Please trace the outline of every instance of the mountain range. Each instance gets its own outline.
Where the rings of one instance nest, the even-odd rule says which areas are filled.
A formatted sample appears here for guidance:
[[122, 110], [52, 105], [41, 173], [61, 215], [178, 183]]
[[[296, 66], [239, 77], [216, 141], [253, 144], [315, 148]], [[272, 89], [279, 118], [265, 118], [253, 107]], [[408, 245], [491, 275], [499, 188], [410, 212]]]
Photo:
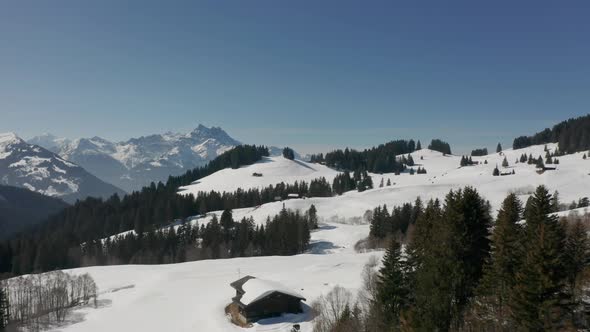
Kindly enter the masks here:
[[153, 181], [165, 181], [169, 175], [180, 175], [190, 169], [203, 165], [224, 152], [241, 143], [231, 137], [221, 128], [200, 125], [189, 133], [174, 133], [170, 132], [139, 137], [119, 142], [113, 142], [100, 137], [82, 138], [73, 140], [62, 138], [49, 134], [33, 137], [27, 142], [46, 148], [66, 160], [81, 166], [104, 181], [112, 184], [128, 192], [137, 190]]
[[40, 146], [28, 143], [13, 133], [0, 134], [0, 184], [26, 188], [32, 191], [49, 196], [60, 198], [71, 203], [89, 196], [100, 197], [108, 197], [114, 193], [125, 194], [122, 190], [101, 180], [88, 172], [82, 167], [61, 157], [55, 153]]

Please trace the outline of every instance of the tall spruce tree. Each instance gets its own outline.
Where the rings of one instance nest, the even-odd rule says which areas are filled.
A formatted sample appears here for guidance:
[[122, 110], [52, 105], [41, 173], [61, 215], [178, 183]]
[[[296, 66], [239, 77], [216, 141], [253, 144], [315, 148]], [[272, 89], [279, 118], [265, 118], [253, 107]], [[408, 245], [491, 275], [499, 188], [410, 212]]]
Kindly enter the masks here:
[[502, 151], [502, 147], [500, 143], [498, 143], [496, 149], [496, 153], [500, 153]]
[[404, 273], [405, 269], [401, 256], [401, 245], [393, 238], [383, 258], [383, 266], [380, 270], [378, 275], [377, 296], [380, 309], [386, 324], [392, 331], [398, 330], [399, 326], [401, 313], [405, 310], [409, 303], [409, 291], [406, 277]]
[[478, 289], [478, 299], [474, 302], [479, 304], [479, 309], [486, 313], [483, 317], [489, 317], [494, 327], [500, 330], [513, 327], [513, 322], [510, 321], [508, 304], [512, 290], [516, 282], [516, 273], [522, 261], [523, 248], [521, 243], [523, 230], [517, 223], [521, 220], [523, 210], [521, 202], [515, 194], [511, 193], [504, 200], [498, 214], [492, 236], [491, 253], [489, 260], [484, 268], [484, 275]]
[[[489, 255], [489, 233], [490, 221], [489, 204], [481, 198], [475, 189], [468, 187], [463, 190], [451, 191], [445, 199], [445, 205], [440, 217], [431, 214], [431, 208], [427, 207], [416, 223], [416, 228], [409, 252], [409, 261], [415, 269], [411, 276], [410, 283], [414, 289], [414, 306], [412, 315], [417, 318], [412, 325], [418, 331], [446, 331], [453, 327], [460, 328], [462, 314], [478, 283], [483, 271], [483, 266]], [[422, 224], [429, 225], [430, 230], [425, 236], [421, 234]], [[425, 218], [433, 218], [426, 222]]]
[[588, 229], [585, 225], [582, 220], [578, 219], [568, 228], [565, 250], [566, 261], [566, 275], [568, 291], [571, 301], [574, 306], [578, 305], [580, 301], [580, 285], [583, 272], [590, 266], [590, 240], [588, 236]]
[[420, 140], [418, 140], [416, 146], [416, 150], [421, 150], [422, 148]]
[[519, 330], [537, 331], [558, 329], [565, 314], [562, 300], [564, 296], [565, 276], [565, 263], [563, 250], [565, 243], [565, 235], [563, 227], [559, 223], [556, 216], [552, 215], [551, 195], [544, 186], [539, 186], [532, 197], [529, 208], [526, 214], [526, 228], [525, 255], [523, 264], [516, 274], [517, 283], [513, 290], [510, 305], [513, 316]]

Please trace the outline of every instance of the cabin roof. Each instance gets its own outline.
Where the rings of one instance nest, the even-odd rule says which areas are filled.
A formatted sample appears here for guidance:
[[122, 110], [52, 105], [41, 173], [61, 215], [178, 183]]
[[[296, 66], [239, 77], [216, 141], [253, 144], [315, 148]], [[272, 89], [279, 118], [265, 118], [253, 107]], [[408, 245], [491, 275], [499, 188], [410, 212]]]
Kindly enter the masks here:
[[246, 306], [259, 300], [273, 293], [278, 292], [302, 300], [306, 300], [303, 296], [283, 285], [277, 282], [262, 279], [251, 276], [246, 276], [231, 283], [230, 286], [237, 290], [238, 294], [234, 299], [235, 300]]

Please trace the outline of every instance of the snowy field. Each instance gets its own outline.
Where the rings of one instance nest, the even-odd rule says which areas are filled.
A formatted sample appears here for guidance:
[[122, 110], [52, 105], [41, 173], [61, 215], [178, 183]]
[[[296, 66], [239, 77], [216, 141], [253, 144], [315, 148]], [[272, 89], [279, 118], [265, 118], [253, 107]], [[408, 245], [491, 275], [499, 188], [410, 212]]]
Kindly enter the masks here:
[[353, 225], [327, 224], [312, 233], [312, 249], [310, 253], [287, 257], [276, 256], [211, 260], [165, 265], [130, 265], [82, 268], [67, 271], [73, 274], [89, 272], [100, 287], [100, 305], [98, 309], [90, 308], [79, 309], [74, 312], [71, 324], [57, 328], [52, 331], [78, 331], [83, 332], [124, 331], [160, 332], [165, 331], [183, 332], [206, 331], [210, 332], [225, 331], [289, 331], [294, 323], [300, 323], [303, 331], [312, 331], [310, 313], [288, 316], [258, 322], [250, 329], [242, 329], [230, 323], [224, 312], [224, 307], [230, 303], [236, 291], [228, 285], [244, 275], [258, 276], [281, 283], [305, 297], [307, 306], [315, 299], [338, 285], [354, 291], [361, 286], [361, 270], [372, 254], [381, 257], [381, 252], [358, 254], [354, 252], [353, 245], [368, 234], [368, 225]]
[[[337, 284], [354, 292], [361, 286], [361, 269], [373, 254], [381, 258], [382, 252], [354, 253], [354, 244], [368, 235], [369, 227], [363, 218], [364, 212], [384, 203], [390, 207], [415, 200], [418, 195], [424, 200], [432, 198], [442, 198], [452, 189], [458, 189], [468, 185], [474, 186], [491, 204], [494, 215], [508, 192], [515, 192], [525, 201], [538, 185], [545, 184], [551, 191], [558, 190], [563, 204], [590, 195], [590, 159], [584, 161], [581, 153], [562, 156], [556, 170], [538, 174], [534, 165], [514, 162], [524, 153], [536, 157], [545, 155], [543, 145], [473, 158], [479, 165], [459, 168], [461, 156], [446, 155], [426, 149], [412, 153], [417, 168], [424, 167], [429, 174], [372, 174], [375, 189], [360, 193], [353, 191], [338, 197], [297, 199], [271, 203], [257, 207], [234, 210], [234, 219], [252, 216], [257, 223], [264, 223], [267, 217], [277, 214], [284, 204], [287, 208], [305, 210], [312, 204], [316, 205], [322, 225], [321, 229], [312, 233], [312, 246], [308, 253], [289, 257], [261, 257], [209, 260], [179, 264], [142, 266], [131, 265], [83, 268], [69, 271], [73, 273], [89, 272], [97, 282], [101, 292], [101, 306], [97, 309], [89, 308], [79, 309], [74, 313], [73, 324], [54, 329], [54, 331], [206, 331], [211, 332], [244, 330], [231, 324], [224, 313], [224, 307], [230, 302], [234, 292], [229, 283], [249, 274], [282, 283], [305, 297], [308, 305], [319, 296], [328, 292]], [[263, 187], [280, 182], [308, 181], [323, 176], [330, 182], [338, 172], [321, 165], [289, 160], [279, 157], [269, 157], [258, 163], [235, 170], [226, 169], [204, 178], [182, 189], [181, 194], [212, 190], [233, 191], [238, 188]], [[312, 331], [309, 313], [259, 322], [247, 331], [289, 331], [294, 322], [301, 323], [303, 331]], [[516, 171], [514, 175], [492, 177], [492, 170], [497, 165], [502, 172]], [[378, 188], [382, 178], [392, 182], [393, 186]], [[505, 155], [510, 165], [507, 169], [500, 167]], [[195, 222], [208, 222], [210, 215]], [[253, 172], [262, 173], [262, 177], [252, 177]], [[577, 213], [584, 214], [586, 209], [577, 209]], [[556, 146], [549, 143], [551, 151]]]

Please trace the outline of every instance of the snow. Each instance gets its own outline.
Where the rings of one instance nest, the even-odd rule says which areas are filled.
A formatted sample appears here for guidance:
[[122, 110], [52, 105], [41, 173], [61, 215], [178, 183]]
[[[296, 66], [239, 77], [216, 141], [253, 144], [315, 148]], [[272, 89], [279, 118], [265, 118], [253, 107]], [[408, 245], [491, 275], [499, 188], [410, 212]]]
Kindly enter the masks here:
[[[83, 308], [76, 310], [75, 314], [83, 316], [81, 322], [51, 330], [66, 332], [139, 331], [150, 332], [170, 331], [181, 332], [204, 331], [212, 332], [239, 331], [290, 331], [294, 321], [300, 324], [303, 332], [312, 332], [312, 324], [308, 306], [320, 296], [329, 292], [334, 286], [339, 285], [354, 292], [362, 286], [360, 271], [373, 254], [381, 258], [382, 252], [364, 253], [355, 253], [352, 247], [357, 240], [356, 236], [350, 236], [351, 229], [361, 229], [355, 233], [366, 235], [368, 225], [352, 225], [326, 224], [318, 231], [312, 232], [312, 246], [322, 246], [331, 241], [330, 246], [334, 248], [330, 253], [319, 254], [309, 253], [289, 257], [277, 256], [206, 260], [179, 264], [159, 265], [133, 265], [90, 267], [65, 271], [73, 274], [90, 273], [100, 287], [99, 308]], [[246, 275], [260, 276], [299, 294], [307, 299], [304, 303], [305, 314], [288, 315], [255, 323], [252, 328], [244, 329], [233, 325], [225, 315], [224, 308], [230, 302], [236, 291], [228, 284]]]
[[11, 145], [22, 143], [22, 140], [14, 133], [11, 132], [7, 133], [0, 133], [0, 159], [4, 159], [10, 156], [13, 152], [8, 149]]
[[[236, 210], [233, 215], [246, 216], [251, 215], [263, 222], [266, 216], [275, 214], [284, 203], [287, 208], [305, 210], [312, 204], [316, 205], [319, 216], [328, 221], [343, 221], [352, 222], [361, 220], [366, 210], [371, 210], [379, 205], [387, 204], [389, 207], [413, 201], [419, 196], [424, 200], [438, 198], [442, 199], [451, 190], [455, 190], [468, 186], [474, 186], [491, 204], [493, 214], [499, 209], [502, 201], [509, 192], [515, 192], [524, 202], [538, 185], [545, 185], [551, 192], [555, 190], [559, 191], [561, 201], [567, 203], [590, 194], [590, 159], [586, 160], [582, 158], [583, 152], [557, 157], [561, 161], [556, 170], [538, 174], [534, 165], [514, 162], [522, 154], [545, 157], [544, 146], [540, 145], [516, 150], [511, 149], [481, 157], [471, 157], [475, 161], [479, 161], [480, 165], [459, 167], [461, 156], [449, 155], [426, 149], [413, 152], [412, 156], [416, 164], [413, 168], [424, 167], [428, 173], [411, 175], [407, 172], [397, 176], [392, 173], [380, 174], [371, 174], [375, 189], [360, 193], [355, 191], [348, 192], [341, 196], [326, 198], [295, 199], [263, 205], [254, 209]], [[270, 157], [252, 165], [242, 167], [236, 170], [226, 169], [199, 180], [188, 186], [180, 187], [180, 194], [195, 194], [212, 190], [233, 192], [237, 189], [261, 188], [281, 182], [290, 183], [297, 181], [308, 181], [323, 176], [330, 182], [338, 172], [323, 165], [309, 163], [298, 160], [293, 161], [280, 157]], [[510, 164], [506, 170], [515, 171], [515, 175], [492, 177], [493, 168], [497, 165], [500, 169], [505, 156]], [[382, 178], [385, 184], [389, 178], [393, 185], [379, 188]], [[552, 151], [556, 148], [556, 144], [547, 144], [548, 149]], [[263, 174], [262, 178], [251, 176], [254, 172]]]
[[291, 289], [279, 283], [274, 281], [257, 278], [256, 277], [248, 280], [243, 284], [242, 288], [245, 292], [239, 301], [244, 305], [248, 305], [255, 302], [264, 297], [276, 291], [285, 294], [295, 297], [304, 299], [304, 297]]
[[[196, 196], [198, 192], [208, 192], [213, 190], [221, 192], [232, 192], [238, 189], [261, 188], [271, 185], [275, 185], [281, 182], [293, 184], [296, 181], [310, 181], [324, 176], [331, 183], [333, 179], [339, 172], [322, 165], [309, 163], [298, 160], [290, 160], [278, 155], [277, 157], [264, 157], [261, 161], [254, 164], [235, 169], [228, 168], [217, 172], [209, 176], [197, 181], [190, 185], [180, 188], [182, 194], [192, 194]], [[254, 172], [262, 174], [261, 178], [252, 175]]]

